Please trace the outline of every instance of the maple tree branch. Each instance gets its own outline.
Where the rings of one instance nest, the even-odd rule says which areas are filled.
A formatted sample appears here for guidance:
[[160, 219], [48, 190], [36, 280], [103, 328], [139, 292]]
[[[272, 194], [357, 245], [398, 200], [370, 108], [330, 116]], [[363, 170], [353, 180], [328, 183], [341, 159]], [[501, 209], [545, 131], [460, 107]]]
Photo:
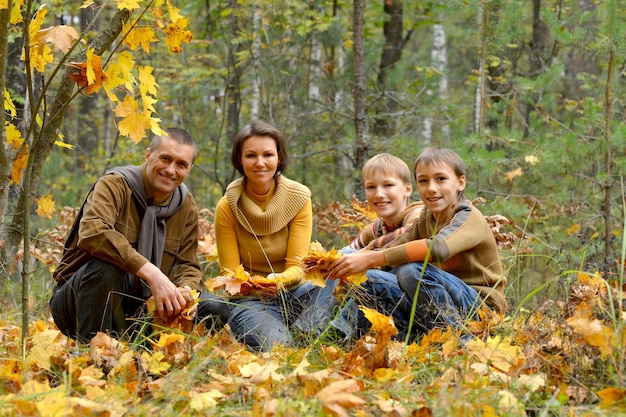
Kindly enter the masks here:
[[[16, 213], [30, 213], [30, 206], [37, 192], [44, 164], [51, 151], [64, 119], [66, 109], [74, 96], [75, 83], [70, 76], [76, 69], [68, 67], [62, 75], [58, 89], [52, 103], [46, 123], [43, 125], [37, 145], [32, 147], [29, 159], [33, 160], [30, 166], [30, 183], [28, 187], [22, 188], [16, 209]], [[122, 31], [124, 23], [130, 19], [132, 13], [127, 10], [121, 10], [112, 18], [107, 26], [90, 42], [90, 46], [100, 55], [114, 42]], [[7, 231], [7, 238], [5, 244], [5, 257], [10, 259], [11, 254], [6, 252], [16, 250], [23, 236], [24, 216], [13, 216], [11, 226]], [[74, 59], [85, 59], [86, 51], [80, 51]], [[27, 188], [30, 192], [24, 192]]]

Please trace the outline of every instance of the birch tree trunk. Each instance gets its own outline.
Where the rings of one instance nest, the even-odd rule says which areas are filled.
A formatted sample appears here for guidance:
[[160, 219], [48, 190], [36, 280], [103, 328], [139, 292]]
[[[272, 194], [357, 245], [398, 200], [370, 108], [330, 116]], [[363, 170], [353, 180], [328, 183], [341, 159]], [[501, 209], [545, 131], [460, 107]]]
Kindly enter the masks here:
[[261, 80], [259, 75], [260, 61], [259, 63], [260, 51], [261, 14], [259, 12], [258, 4], [254, 4], [253, 27], [253, 31], [257, 36], [253, 37], [252, 52], [252, 61], [255, 75], [253, 83], [253, 90], [252, 99], [250, 104], [251, 112], [251, 120], [259, 119], [261, 95]]
[[[425, 144], [431, 144], [433, 140], [433, 134], [432, 129], [435, 122], [441, 127], [441, 131], [446, 141], [450, 138], [450, 128], [446, 120], [448, 91], [447, 65], [448, 67], [446, 44], [445, 29], [443, 23], [437, 23], [433, 25], [433, 41], [431, 53], [431, 65], [440, 75], [438, 86], [438, 97], [435, 101], [437, 104], [434, 114], [440, 114], [443, 116], [436, 121], [434, 115], [430, 115], [424, 118], [422, 137], [423, 136]], [[434, 93], [430, 88], [426, 94], [431, 97]]]
[[310, 101], [320, 101], [320, 90], [319, 83], [321, 76], [322, 43], [314, 33], [311, 40], [311, 44], [309, 66], [309, 81], [308, 96]]

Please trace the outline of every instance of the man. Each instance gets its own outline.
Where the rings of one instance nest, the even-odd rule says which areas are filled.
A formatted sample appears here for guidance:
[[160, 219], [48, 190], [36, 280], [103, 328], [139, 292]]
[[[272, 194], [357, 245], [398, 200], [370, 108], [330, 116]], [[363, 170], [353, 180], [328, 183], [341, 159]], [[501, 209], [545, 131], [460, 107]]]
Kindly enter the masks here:
[[150, 295], [155, 296], [157, 315], [165, 318], [177, 316], [188, 304], [179, 288], [184, 287], [202, 291], [202, 276], [197, 256], [198, 230], [198, 211], [194, 198], [183, 183], [193, 167], [197, 150], [192, 138], [183, 129], [169, 128], [165, 135], [155, 136], [146, 150], [144, 163], [140, 166], [127, 166], [115, 168], [97, 180], [82, 206], [69, 234], [61, 262], [53, 276], [57, 282], [50, 303], [51, 312], [56, 324], [63, 333], [87, 344], [98, 331], [108, 332], [118, 337], [128, 330], [132, 322], [131, 317], [139, 310]]

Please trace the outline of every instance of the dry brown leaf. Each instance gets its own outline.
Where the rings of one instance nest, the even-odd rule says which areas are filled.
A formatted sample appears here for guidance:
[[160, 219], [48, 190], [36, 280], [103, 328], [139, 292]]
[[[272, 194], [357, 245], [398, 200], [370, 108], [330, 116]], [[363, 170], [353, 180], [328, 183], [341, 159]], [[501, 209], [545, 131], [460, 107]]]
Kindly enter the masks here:
[[333, 382], [316, 394], [316, 397], [322, 401], [323, 407], [327, 412], [335, 416], [346, 417], [350, 415], [349, 410], [353, 408], [363, 406], [366, 400], [352, 393], [360, 392], [360, 387], [356, 381], [352, 379], [346, 379]]

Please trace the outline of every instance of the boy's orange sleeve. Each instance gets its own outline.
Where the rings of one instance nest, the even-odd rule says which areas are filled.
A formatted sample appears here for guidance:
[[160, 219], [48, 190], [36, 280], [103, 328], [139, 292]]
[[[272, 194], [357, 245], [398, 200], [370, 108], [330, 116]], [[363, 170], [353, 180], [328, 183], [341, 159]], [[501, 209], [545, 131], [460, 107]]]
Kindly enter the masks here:
[[388, 265], [395, 266], [407, 263], [421, 261], [425, 261], [429, 253], [429, 246], [430, 240], [424, 239], [417, 240], [414, 240], [401, 245], [389, 248], [384, 250], [385, 258], [387, 261]]

